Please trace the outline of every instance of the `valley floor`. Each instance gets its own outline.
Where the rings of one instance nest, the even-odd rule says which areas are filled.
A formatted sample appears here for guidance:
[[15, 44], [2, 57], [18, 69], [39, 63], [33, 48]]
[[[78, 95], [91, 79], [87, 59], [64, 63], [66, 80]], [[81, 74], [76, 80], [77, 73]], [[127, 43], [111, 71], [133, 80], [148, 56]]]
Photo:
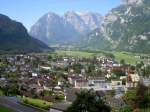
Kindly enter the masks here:
[[114, 56], [116, 60], [117, 61], [119, 62], [121, 60], [125, 60], [126, 63], [135, 65], [137, 62], [144, 61], [146, 62], [147, 60], [142, 58], [142, 57], [146, 57], [150, 55], [148, 54], [143, 54], [135, 53], [127, 52], [121, 51], [123, 52], [108, 51], [69, 51], [61, 50], [57, 50], [54, 52], [58, 55], [63, 56], [75, 56], [89, 58], [96, 56], [103, 56], [110, 55], [110, 54], [114, 55]]

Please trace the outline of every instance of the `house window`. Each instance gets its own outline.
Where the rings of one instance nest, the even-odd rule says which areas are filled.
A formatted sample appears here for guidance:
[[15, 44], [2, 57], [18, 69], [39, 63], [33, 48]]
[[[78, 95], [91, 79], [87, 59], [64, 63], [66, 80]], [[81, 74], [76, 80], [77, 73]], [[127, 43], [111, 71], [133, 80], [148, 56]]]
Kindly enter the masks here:
[[120, 85], [120, 82], [117, 82], [117, 85]]

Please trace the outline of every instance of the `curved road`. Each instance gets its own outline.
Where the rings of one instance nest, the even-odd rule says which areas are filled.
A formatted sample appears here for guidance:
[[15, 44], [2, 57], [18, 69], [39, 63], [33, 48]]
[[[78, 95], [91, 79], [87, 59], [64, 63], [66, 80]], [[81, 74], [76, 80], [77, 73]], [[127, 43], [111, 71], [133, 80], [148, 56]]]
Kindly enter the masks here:
[[27, 106], [22, 104], [17, 101], [18, 100], [12, 97], [0, 97], [0, 106], [1, 106], [12, 109], [13, 110], [16, 112], [46, 112], [46, 111], [34, 108], [34, 107]]

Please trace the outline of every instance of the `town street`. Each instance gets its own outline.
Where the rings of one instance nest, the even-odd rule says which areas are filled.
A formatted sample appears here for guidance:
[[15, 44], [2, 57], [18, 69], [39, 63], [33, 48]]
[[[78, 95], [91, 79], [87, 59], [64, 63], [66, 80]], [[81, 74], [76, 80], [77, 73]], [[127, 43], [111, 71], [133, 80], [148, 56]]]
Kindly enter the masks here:
[[16, 100], [14, 99], [16, 98], [8, 97], [0, 97], [0, 106], [3, 106], [11, 109], [15, 111], [16, 112], [44, 112], [44, 111], [34, 108], [27, 106], [24, 105], [20, 103]]

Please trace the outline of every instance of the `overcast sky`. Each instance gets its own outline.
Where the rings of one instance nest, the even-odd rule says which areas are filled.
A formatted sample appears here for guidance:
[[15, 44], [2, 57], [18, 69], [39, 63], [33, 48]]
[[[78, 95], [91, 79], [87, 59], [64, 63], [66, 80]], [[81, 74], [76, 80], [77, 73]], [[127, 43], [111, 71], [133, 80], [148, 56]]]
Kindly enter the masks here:
[[43, 15], [46, 13], [50, 12], [54, 12], [60, 15], [62, 15], [67, 11], [86, 11], [97, 12], [103, 15], [107, 14], [109, 10], [121, 4], [121, 0], [0, 0], [0, 13], [8, 16], [15, 20], [16, 20], [23, 23], [26, 27], [28, 29]]

